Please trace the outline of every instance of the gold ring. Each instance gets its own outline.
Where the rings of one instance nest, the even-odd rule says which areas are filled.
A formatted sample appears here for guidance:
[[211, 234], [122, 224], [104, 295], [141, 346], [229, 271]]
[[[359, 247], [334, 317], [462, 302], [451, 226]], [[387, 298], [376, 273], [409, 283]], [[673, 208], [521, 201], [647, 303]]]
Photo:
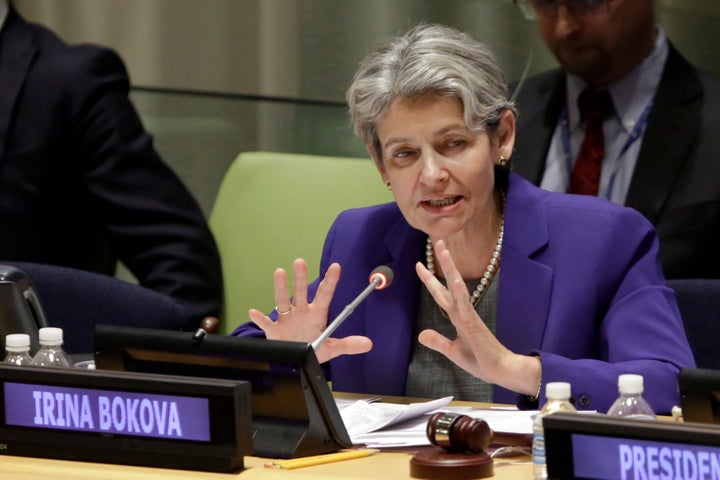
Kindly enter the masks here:
[[288, 309], [284, 311], [280, 311], [276, 304], [275, 309], [275, 311], [280, 315], [286, 315], [290, 313], [292, 306], [288, 307]]

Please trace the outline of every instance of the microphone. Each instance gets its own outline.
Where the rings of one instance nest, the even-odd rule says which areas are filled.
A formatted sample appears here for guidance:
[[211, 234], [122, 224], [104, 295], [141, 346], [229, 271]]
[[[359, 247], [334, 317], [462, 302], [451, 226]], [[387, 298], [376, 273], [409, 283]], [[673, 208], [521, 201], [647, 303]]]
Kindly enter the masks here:
[[311, 343], [313, 349], [317, 351], [319, 347], [344, 321], [365, 298], [374, 290], [381, 290], [389, 286], [393, 279], [393, 270], [384, 265], [374, 268], [369, 277], [370, 284], [349, 304], [342, 311], [327, 327], [316, 340]]

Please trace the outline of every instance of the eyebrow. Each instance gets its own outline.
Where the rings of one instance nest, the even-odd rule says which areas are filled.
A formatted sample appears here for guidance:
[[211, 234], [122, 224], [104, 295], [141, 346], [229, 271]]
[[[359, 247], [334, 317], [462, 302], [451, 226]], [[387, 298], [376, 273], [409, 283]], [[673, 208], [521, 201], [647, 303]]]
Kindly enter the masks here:
[[[456, 130], [460, 130], [469, 131], [468, 127], [463, 123], [457, 124], [452, 124], [442, 128], [439, 130], [433, 133], [433, 136], [441, 136], [451, 131]], [[392, 137], [385, 142], [382, 146], [383, 148], [387, 148], [395, 144], [403, 143], [409, 140], [407, 137]]]

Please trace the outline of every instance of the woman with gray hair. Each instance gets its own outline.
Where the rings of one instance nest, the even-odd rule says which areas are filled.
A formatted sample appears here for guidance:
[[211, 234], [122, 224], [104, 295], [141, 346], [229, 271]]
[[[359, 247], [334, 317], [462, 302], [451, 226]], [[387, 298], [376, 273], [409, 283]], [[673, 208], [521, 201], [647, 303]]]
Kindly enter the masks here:
[[545, 382], [570, 381], [577, 407], [605, 411], [615, 399], [618, 374], [635, 373], [645, 376], [646, 395], [658, 413], [668, 412], [678, 401], [676, 382], [679, 369], [695, 365], [672, 291], [667, 287], [657, 260], [658, 243], [652, 226], [637, 212], [594, 197], [552, 193], [541, 190], [509, 171], [515, 135], [515, 114], [502, 73], [488, 49], [465, 34], [441, 25], [422, 25], [376, 50], [363, 60], [346, 95], [355, 132], [364, 140], [384, 182], [393, 192], [395, 203], [341, 212], [326, 237], [319, 278], [309, 284], [305, 261], [295, 260], [293, 294], [290, 298], [284, 269], [275, 271], [276, 311], [269, 316], [251, 309], [251, 322], [239, 326], [233, 334], [308, 342], [316, 340], [327, 326], [368, 284], [367, 275], [376, 265], [388, 265], [396, 273], [392, 286], [367, 298], [317, 351], [318, 360], [327, 362], [335, 391], [431, 397], [453, 395], [458, 399], [536, 406]]

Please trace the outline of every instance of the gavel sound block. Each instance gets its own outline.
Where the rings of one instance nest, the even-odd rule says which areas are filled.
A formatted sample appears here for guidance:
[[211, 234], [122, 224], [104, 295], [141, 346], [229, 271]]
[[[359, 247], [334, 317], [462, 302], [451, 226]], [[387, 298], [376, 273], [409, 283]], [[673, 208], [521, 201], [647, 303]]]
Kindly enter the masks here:
[[442, 448], [419, 452], [410, 459], [410, 475], [415, 478], [439, 478], [453, 480], [481, 478], [494, 476], [493, 459], [484, 452], [492, 443], [515, 446], [530, 446], [531, 439], [528, 435], [494, 432], [483, 419], [476, 419], [460, 414], [440, 412], [431, 416], [428, 422], [426, 433], [431, 443]]

